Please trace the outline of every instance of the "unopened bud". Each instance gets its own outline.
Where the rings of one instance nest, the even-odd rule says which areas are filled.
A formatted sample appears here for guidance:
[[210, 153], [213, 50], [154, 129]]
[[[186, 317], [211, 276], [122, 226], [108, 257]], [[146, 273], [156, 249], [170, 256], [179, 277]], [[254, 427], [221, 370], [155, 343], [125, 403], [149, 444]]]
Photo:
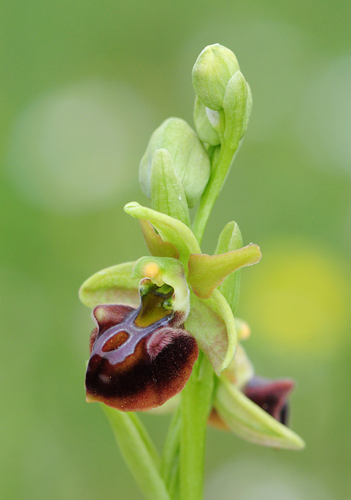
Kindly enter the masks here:
[[174, 169], [184, 189], [189, 208], [195, 206], [202, 194], [208, 181], [210, 173], [210, 163], [209, 158], [205, 149], [198, 137], [191, 127], [184, 120], [177, 118], [169, 118], [162, 123], [160, 127], [156, 129], [152, 135], [145, 153], [140, 163], [140, 171], [139, 169], [140, 183], [144, 194], [150, 198], [151, 194], [152, 161], [155, 150], [160, 149], [166, 149], [169, 153], [173, 161]]
[[206, 47], [200, 54], [197, 59], [193, 68], [192, 77], [194, 89], [198, 97], [207, 108], [218, 111], [223, 108], [223, 99], [227, 85], [230, 79], [239, 69], [239, 64], [233, 52], [227, 48], [219, 44], [214, 44]]

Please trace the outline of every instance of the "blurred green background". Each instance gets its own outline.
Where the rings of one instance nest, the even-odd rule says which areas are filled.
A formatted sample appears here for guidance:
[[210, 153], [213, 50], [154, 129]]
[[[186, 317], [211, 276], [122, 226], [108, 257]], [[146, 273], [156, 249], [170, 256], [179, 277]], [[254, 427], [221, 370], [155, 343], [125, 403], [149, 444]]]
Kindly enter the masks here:
[[[138, 164], [152, 131], [168, 116], [180, 116], [192, 123], [193, 94], [190, 69], [203, 46], [220, 41], [235, 52], [254, 95], [254, 107], [246, 139], [209, 223], [202, 250], [212, 253], [220, 230], [229, 219], [238, 221], [246, 243], [260, 243], [264, 257], [259, 265], [243, 271], [239, 313], [253, 328], [246, 346], [259, 374], [269, 377], [290, 376], [298, 382], [292, 401], [292, 428], [308, 442], [306, 451], [298, 453], [263, 449], [217, 430], [209, 429], [206, 463], [206, 499], [337, 500], [351, 497], [350, 317], [351, 181], [351, 76], [350, 1], [331, 1], [221, 0], [214, 2], [71, 1], [15, 0], [1, 4], [0, 154], [0, 201], [1, 211], [0, 278], [2, 410], [0, 414], [1, 498], [12, 500], [88, 500], [108, 498], [135, 500], [142, 498], [114, 444], [112, 434], [98, 405], [85, 404], [84, 375], [91, 321], [90, 312], [77, 301], [77, 290], [82, 281], [99, 269], [147, 254], [137, 222], [123, 213], [123, 204], [134, 199], [147, 204], [137, 184]], [[158, 444], [162, 444], [169, 418], [146, 415], [142, 417]]]

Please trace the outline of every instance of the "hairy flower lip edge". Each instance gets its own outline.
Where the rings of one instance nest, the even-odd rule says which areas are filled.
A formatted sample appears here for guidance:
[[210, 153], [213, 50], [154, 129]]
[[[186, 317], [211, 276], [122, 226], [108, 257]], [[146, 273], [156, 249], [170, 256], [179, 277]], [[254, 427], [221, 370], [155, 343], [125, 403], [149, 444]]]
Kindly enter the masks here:
[[[137, 309], [127, 306], [112, 304], [96, 306], [93, 313], [97, 326], [91, 334], [91, 352], [88, 364], [86, 378], [87, 402], [99, 401], [119, 410], [124, 411], [146, 411], [161, 405], [182, 390], [191, 374], [192, 368], [198, 356], [198, 345], [193, 336], [182, 327], [182, 315], [173, 314], [168, 318], [153, 323], [147, 327], [144, 333], [142, 327], [136, 327], [134, 321], [138, 314], [141, 306]], [[115, 350], [108, 350], [104, 353], [103, 346], [114, 336], [126, 331], [129, 336], [127, 340], [132, 340], [132, 336], [136, 331], [141, 332], [140, 339], [135, 339], [134, 349], [118, 362], [118, 349], [127, 343], [126, 341]], [[118, 321], [116, 325], [111, 326], [111, 315], [115, 315]], [[116, 333], [112, 331], [115, 326], [119, 327]], [[113, 356], [117, 362], [111, 363]]]

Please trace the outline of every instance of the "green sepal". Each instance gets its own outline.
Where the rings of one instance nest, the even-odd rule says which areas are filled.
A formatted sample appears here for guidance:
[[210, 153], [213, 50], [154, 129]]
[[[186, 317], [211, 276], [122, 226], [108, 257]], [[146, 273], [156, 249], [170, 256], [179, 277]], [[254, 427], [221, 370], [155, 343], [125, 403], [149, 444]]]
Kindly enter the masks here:
[[153, 155], [152, 162], [151, 189], [151, 201], [152, 209], [175, 218], [179, 220], [190, 227], [190, 217], [184, 189], [174, 168], [172, 158], [169, 152], [165, 149], [156, 149]]
[[171, 258], [161, 257], [150, 257], [142, 257], [136, 261], [132, 271], [132, 277], [140, 279], [145, 278], [149, 278], [157, 287], [161, 287], [166, 284], [172, 287], [174, 291], [171, 307], [174, 311], [178, 311], [184, 313], [184, 320], [187, 316], [189, 311], [189, 290], [184, 272], [184, 268], [180, 261]]
[[163, 240], [172, 243], [177, 249], [179, 253], [179, 257], [187, 272], [187, 263], [191, 253], [199, 253], [200, 249], [199, 245], [192, 231], [183, 223], [169, 216], [143, 206], [136, 202], [131, 202], [124, 206], [125, 212], [135, 218], [149, 221], [156, 229]]
[[200, 297], [205, 299], [210, 297], [214, 289], [220, 285], [227, 276], [242, 267], [252, 265], [258, 262], [261, 258], [260, 248], [257, 245], [251, 244], [245, 247], [219, 255], [195, 254], [190, 255], [188, 267], [189, 271], [188, 280], [195, 294]]
[[220, 137], [217, 131], [213, 126], [210, 121], [206, 112], [206, 107], [196, 95], [195, 99], [194, 110], [194, 121], [197, 133], [201, 140], [203, 142], [212, 146], [220, 145], [221, 141]]
[[83, 283], [79, 290], [79, 298], [83, 304], [91, 308], [101, 304], [123, 304], [133, 306], [138, 306], [140, 301], [138, 286], [139, 280], [131, 278], [132, 269], [135, 263], [133, 262], [127, 262], [104, 269], [94, 274]]
[[272, 417], [249, 399], [223, 375], [218, 382], [214, 398], [214, 407], [222, 420], [229, 429], [238, 436], [251, 442], [256, 444], [278, 448], [297, 450], [303, 449], [305, 445], [302, 439], [295, 433]]
[[165, 241], [163, 241], [159, 234], [155, 230], [151, 223], [145, 220], [139, 220], [142, 231], [146, 244], [151, 255], [161, 257], [168, 257], [178, 259], [179, 257], [179, 253], [176, 247], [172, 243]]
[[244, 77], [240, 71], [237, 71], [231, 78], [228, 83], [225, 93], [223, 103], [223, 108], [225, 116], [225, 124], [224, 139], [227, 145], [234, 150], [236, 150], [243, 135], [244, 126], [247, 127], [248, 117], [247, 111], [248, 99], [248, 87]]
[[185, 324], [186, 329], [194, 336], [197, 341], [199, 346], [211, 363], [216, 374], [219, 375], [224, 369], [228, 367], [234, 357], [237, 343], [237, 336], [233, 314], [228, 304], [225, 299], [219, 291], [215, 290], [209, 299], [200, 299], [192, 292], [190, 292], [190, 312], [187, 320]]
[[[215, 254], [221, 254], [242, 248], [243, 244], [242, 236], [238, 224], [233, 221], [228, 223], [220, 234]], [[226, 299], [232, 310], [234, 315], [238, 302], [240, 293], [241, 271], [237, 270], [226, 277], [223, 282], [218, 288]]]

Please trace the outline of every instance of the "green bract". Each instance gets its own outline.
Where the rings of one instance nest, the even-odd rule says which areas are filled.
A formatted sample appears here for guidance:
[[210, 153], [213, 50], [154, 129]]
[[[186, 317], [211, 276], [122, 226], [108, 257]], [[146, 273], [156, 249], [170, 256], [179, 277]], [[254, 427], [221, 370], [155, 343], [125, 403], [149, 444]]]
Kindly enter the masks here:
[[152, 198], [152, 188], [151, 184], [153, 159], [155, 151], [159, 149], [163, 149], [168, 151], [173, 162], [174, 171], [184, 190], [188, 205], [192, 207], [196, 205], [208, 181], [210, 173], [210, 162], [206, 151], [201, 142], [191, 127], [183, 120], [179, 118], [169, 118], [162, 123], [155, 131], [152, 135], [145, 153], [140, 163], [139, 176], [141, 187], [144, 193], [148, 198]]
[[223, 101], [223, 109], [225, 117], [225, 121], [224, 140], [228, 146], [236, 150], [245, 132], [250, 114], [252, 105], [252, 99], [248, 84], [240, 71], [237, 71], [229, 81], [226, 88]]
[[169, 152], [165, 149], [156, 149], [153, 155], [152, 164], [151, 187], [151, 191], [152, 209], [174, 217], [190, 227], [190, 217], [184, 189], [175, 170], [172, 158]]

